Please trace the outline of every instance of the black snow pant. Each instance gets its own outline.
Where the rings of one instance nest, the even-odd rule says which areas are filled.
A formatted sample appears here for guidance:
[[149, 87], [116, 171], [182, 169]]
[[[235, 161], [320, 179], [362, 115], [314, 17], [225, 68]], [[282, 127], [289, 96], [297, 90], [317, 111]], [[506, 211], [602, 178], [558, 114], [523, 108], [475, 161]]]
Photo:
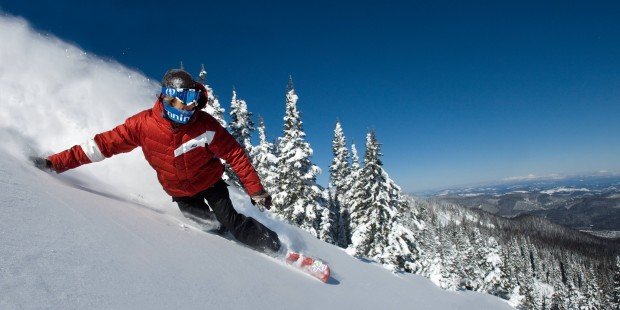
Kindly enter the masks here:
[[172, 198], [178, 205], [183, 214], [188, 218], [195, 217], [209, 221], [213, 221], [213, 217], [227, 229], [240, 242], [262, 252], [278, 252], [280, 248], [281, 244], [277, 234], [253, 218], [239, 213], [235, 210], [231, 201], [227, 187], [228, 185], [222, 180], [220, 180], [211, 187], [191, 197], [174, 197]]

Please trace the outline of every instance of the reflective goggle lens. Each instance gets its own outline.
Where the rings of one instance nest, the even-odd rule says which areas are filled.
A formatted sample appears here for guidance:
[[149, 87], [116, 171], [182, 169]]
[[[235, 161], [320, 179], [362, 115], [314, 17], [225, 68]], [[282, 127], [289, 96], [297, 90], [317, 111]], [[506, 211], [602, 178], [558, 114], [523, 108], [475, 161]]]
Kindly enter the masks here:
[[169, 103], [173, 98], [177, 98], [182, 101], [185, 105], [189, 105], [197, 101], [200, 96], [200, 91], [194, 89], [176, 88], [162, 87], [163, 99], [165, 103]]

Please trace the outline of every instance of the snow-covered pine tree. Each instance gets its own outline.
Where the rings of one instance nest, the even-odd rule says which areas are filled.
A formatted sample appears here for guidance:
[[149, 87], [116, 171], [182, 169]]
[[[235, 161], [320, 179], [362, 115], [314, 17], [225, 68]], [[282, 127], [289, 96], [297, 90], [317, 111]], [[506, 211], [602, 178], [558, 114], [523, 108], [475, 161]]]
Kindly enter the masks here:
[[393, 270], [400, 270], [411, 273], [416, 273], [421, 270], [420, 255], [417, 243], [417, 238], [415, 234], [403, 224], [400, 213], [397, 213], [391, 224], [390, 232], [388, 236], [388, 245], [383, 254], [383, 263]]
[[535, 309], [535, 300], [536, 290], [533, 271], [531, 266], [532, 266], [530, 259], [529, 246], [529, 239], [522, 236], [518, 237], [519, 243], [519, 253], [516, 259], [519, 266], [520, 272], [518, 280], [520, 285], [520, 294], [524, 296], [520, 307], [523, 309]]
[[362, 215], [362, 211], [369, 196], [365, 189], [365, 185], [362, 179], [362, 169], [355, 144], [352, 144], [352, 171], [350, 181], [352, 181], [351, 186], [351, 190], [347, 198], [349, 204], [350, 218], [350, 224], [351, 234], [357, 227], [361, 220]]
[[[251, 139], [251, 135], [254, 130], [254, 125], [251, 119], [252, 114], [248, 111], [246, 102], [243, 100], [237, 99], [237, 95], [235, 89], [233, 89], [232, 93], [230, 117], [232, 118], [228, 126], [228, 130], [235, 139], [245, 150], [247, 155], [249, 155], [252, 149]], [[242, 188], [242, 185], [240, 179], [229, 165], [225, 163], [225, 172], [223, 178], [227, 183], [237, 187]]]
[[594, 266], [590, 265], [591, 266], [584, 266], [584, 273], [585, 281], [583, 289], [584, 293], [585, 308], [592, 309], [601, 309], [604, 300], [601, 288], [599, 286], [599, 279]]
[[[225, 112], [225, 110], [221, 105], [217, 96], [213, 95], [213, 91], [210, 91], [209, 99], [209, 103], [205, 109], [208, 113], [212, 115], [218, 121], [222, 127], [226, 128], [227, 127], [227, 123], [224, 116]], [[207, 88], [208, 90], [211, 88]]]
[[455, 243], [454, 232], [454, 225], [450, 225], [438, 230], [438, 252], [441, 266], [440, 273], [437, 277], [441, 287], [445, 289], [454, 290], [458, 289], [459, 279], [459, 254]]
[[207, 104], [203, 110], [211, 115], [226, 129], [227, 124], [225, 120], [224, 115], [225, 110], [221, 106], [218, 99], [215, 95], [213, 90], [206, 82], [206, 77], [207, 73], [204, 66], [205, 65], [201, 65], [201, 69], [199, 73], [199, 77], [202, 83], [207, 90]]
[[409, 205], [411, 212], [407, 212], [404, 219], [405, 223], [412, 223], [406, 218], [415, 211], [416, 216], [420, 219], [419, 226], [414, 228], [419, 231], [418, 243], [420, 250], [420, 262], [421, 268], [418, 273], [432, 280], [437, 285], [439, 285], [438, 275], [441, 269], [438, 248], [438, 240], [436, 228], [437, 224], [437, 217], [435, 212], [429, 212], [429, 210], [427, 202], [409, 197]]
[[352, 245], [346, 250], [351, 254], [369, 257], [396, 269], [418, 270], [417, 261], [418, 254], [412, 232], [399, 223], [399, 201], [395, 201], [390, 192], [390, 180], [388, 174], [384, 171], [381, 159], [380, 146], [373, 132], [368, 132], [366, 142], [366, 153], [364, 166], [360, 175], [358, 185], [361, 194], [357, 197], [361, 203], [353, 206], [351, 215], [356, 227], [352, 231]]
[[204, 64], [201, 64], [201, 68], [198, 76], [202, 84], [204, 85], [206, 84], [206, 80], [207, 72], [205, 68]]
[[567, 290], [561, 283], [555, 283], [557, 284], [553, 286], [554, 288], [554, 292], [551, 298], [550, 305], [550, 309], [557, 310], [568, 310], [565, 305], [568, 297]]
[[310, 159], [313, 153], [309, 143], [305, 139], [305, 133], [302, 127], [301, 116], [297, 108], [298, 97], [290, 77], [286, 97], [286, 110], [284, 121], [283, 137], [278, 139], [278, 166], [277, 191], [273, 194], [274, 202], [274, 211], [290, 222], [299, 226], [318, 238], [319, 234], [321, 217], [326, 204], [322, 191], [316, 182], [316, 176], [321, 172], [320, 168], [313, 164]]
[[258, 128], [259, 138], [259, 144], [252, 148], [250, 155], [254, 166], [261, 179], [262, 184], [268, 192], [272, 194], [277, 191], [276, 184], [277, 174], [276, 170], [277, 158], [274, 154], [274, 147], [272, 143], [267, 140], [264, 121], [259, 115], [259, 124]]
[[351, 236], [351, 231], [350, 224], [351, 222], [348, 207], [345, 209], [341, 208], [341, 212], [338, 221], [338, 230], [337, 234], [338, 238], [336, 244], [341, 247], [346, 248], [350, 244]]
[[351, 148], [351, 172], [350, 176], [347, 181], [349, 187], [353, 187], [353, 185], [355, 181], [359, 176], [361, 169], [359, 157], [357, 149], [355, 143], [352, 143]]
[[330, 168], [330, 176], [329, 191], [331, 196], [330, 211], [331, 218], [329, 220], [333, 223], [336, 228], [334, 238], [337, 240], [340, 247], [346, 248], [350, 239], [350, 220], [348, 202], [346, 196], [350, 189], [348, 179], [351, 173], [350, 158], [346, 143], [346, 139], [339, 121], [337, 121], [334, 131], [334, 136], [332, 144], [333, 159]]
[[455, 267], [458, 282], [457, 284], [459, 289], [465, 289], [470, 290], [472, 289], [470, 275], [473, 275], [474, 268], [473, 249], [472, 245], [471, 245], [467, 236], [467, 231], [469, 227], [465, 221], [461, 219], [460, 221], [460, 225], [454, 227], [452, 238], [455, 245], [458, 256], [453, 263]]
[[351, 146], [351, 161], [350, 172], [345, 179], [345, 185], [344, 187], [348, 189], [343, 198], [346, 203], [346, 212], [341, 212], [341, 217], [339, 221], [339, 236], [338, 245], [344, 248], [348, 247], [351, 243], [351, 232], [355, 224], [352, 220], [351, 215], [352, 209], [354, 205], [360, 205], [363, 191], [363, 187], [358, 182], [361, 171], [359, 158], [356, 146], [353, 142]]
[[[215, 118], [219, 122], [222, 127], [227, 128], [227, 123], [224, 116], [225, 111], [226, 110], [222, 108], [218, 98], [214, 93], [214, 91], [206, 82], [206, 77], [207, 73], [203, 65], [201, 65], [201, 70], [199, 73], [199, 77], [202, 83], [207, 90], [207, 104], [202, 110], [206, 112]], [[222, 159], [221, 160], [225, 167], [225, 171], [222, 177], [228, 184], [233, 185], [237, 187], [242, 187], [240, 182], [231, 167]]]
[[479, 260], [478, 261], [480, 269], [485, 273], [483, 276], [483, 285], [480, 291], [487, 292], [491, 294], [505, 299], [509, 299], [510, 286], [507, 279], [505, 261], [502, 256], [502, 248], [494, 237], [490, 237], [484, 243], [486, 244], [478, 253]]
[[338, 227], [338, 219], [334, 212], [335, 203], [333, 199], [333, 195], [327, 190], [327, 205], [322, 211], [321, 216], [321, 220], [319, 234], [319, 239], [332, 244], [336, 244], [337, 239]]
[[478, 228], [472, 225], [468, 225], [466, 221], [462, 219], [460, 240], [459, 247], [457, 247], [462, 258], [463, 266], [463, 277], [461, 280], [461, 286], [468, 290], [479, 291], [481, 290], [484, 274], [484, 270], [479, 261], [479, 256], [484, 250], [484, 242], [481, 237]]
[[411, 273], [419, 273], [422, 269], [423, 265], [422, 258], [423, 253], [420, 242], [422, 238], [422, 231], [424, 227], [423, 221], [420, 220], [418, 209], [411, 207], [401, 189], [389, 176], [385, 170], [383, 170], [384, 177], [387, 181], [386, 183], [388, 191], [390, 195], [390, 200], [396, 210], [392, 219], [392, 227], [388, 237], [389, 245], [385, 254], [385, 261], [387, 265], [395, 266], [395, 269], [399, 269]]
[[507, 277], [509, 288], [509, 301], [515, 307], [523, 302], [524, 298], [522, 293], [523, 266], [521, 256], [520, 239], [515, 236], [511, 236], [502, 254], [503, 259], [506, 263]]
[[247, 155], [252, 151], [251, 136], [255, 129], [252, 119], [252, 113], [248, 111], [246, 100], [238, 99], [237, 94], [235, 89], [233, 89], [232, 94], [230, 117], [229, 130], [231, 134], [246, 151]]
[[620, 255], [618, 255], [617, 257], [616, 255], [613, 273], [613, 289], [611, 305], [613, 310], [620, 310]]
[[561, 272], [560, 263], [557, 259], [549, 257], [548, 259], [549, 269], [549, 284], [553, 287], [553, 291], [552, 295], [550, 299], [550, 309], [565, 310], [563, 306], [563, 301], [566, 297], [566, 290], [562, 281], [562, 276]]

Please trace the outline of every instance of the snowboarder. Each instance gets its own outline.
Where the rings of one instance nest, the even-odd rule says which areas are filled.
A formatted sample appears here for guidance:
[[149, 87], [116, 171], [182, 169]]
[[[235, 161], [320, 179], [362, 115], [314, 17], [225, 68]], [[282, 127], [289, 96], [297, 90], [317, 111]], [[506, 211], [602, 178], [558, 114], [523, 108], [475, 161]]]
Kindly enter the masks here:
[[264, 189], [257, 174], [244, 150], [217, 120], [202, 110], [207, 104], [207, 91], [203, 85], [195, 81], [189, 73], [181, 69], [171, 69], [163, 76], [161, 92], [153, 107], [128, 118], [124, 123], [111, 130], [98, 134], [84, 143], [45, 158], [37, 157], [32, 159], [36, 166], [43, 169], [48, 169], [59, 173], [141, 147], [145, 158], [156, 171], [158, 179], [163, 188], [178, 205], [184, 215], [210, 221], [214, 218], [239, 241], [251, 247], [264, 252], [278, 252], [281, 244], [277, 234], [253, 218], [238, 213], [233, 207], [226, 184], [222, 179], [224, 167], [219, 158], [224, 159], [235, 171], [252, 200], [261, 210], [271, 208], [271, 197]]

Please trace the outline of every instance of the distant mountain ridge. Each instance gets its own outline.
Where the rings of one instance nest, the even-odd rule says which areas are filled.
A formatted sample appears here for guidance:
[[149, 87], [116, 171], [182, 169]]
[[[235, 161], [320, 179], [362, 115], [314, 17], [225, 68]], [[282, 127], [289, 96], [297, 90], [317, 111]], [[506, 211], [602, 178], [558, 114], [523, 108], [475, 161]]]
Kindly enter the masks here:
[[620, 231], [620, 175], [612, 174], [597, 174], [585, 176], [578, 176], [550, 179], [540, 179], [513, 181], [500, 184], [442, 190], [434, 193], [430, 197], [439, 201], [461, 205], [469, 208], [483, 210], [504, 217], [513, 217], [521, 215], [534, 215], [542, 217], [556, 223], [580, 230], [597, 231]]

